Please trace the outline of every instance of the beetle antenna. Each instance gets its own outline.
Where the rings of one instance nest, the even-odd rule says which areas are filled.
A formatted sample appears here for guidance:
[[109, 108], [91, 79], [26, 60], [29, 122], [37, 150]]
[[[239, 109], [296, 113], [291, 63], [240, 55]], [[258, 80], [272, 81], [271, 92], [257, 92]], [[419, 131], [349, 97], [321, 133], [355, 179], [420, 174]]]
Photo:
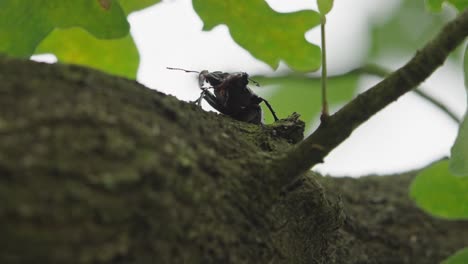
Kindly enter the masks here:
[[255, 84], [255, 86], [260, 87], [260, 84], [256, 81], [250, 78], [247, 79]]
[[275, 112], [271, 106], [268, 101], [262, 98], [263, 102], [265, 102], [265, 103], [271, 112], [274, 118], [275, 122], [279, 120], [278, 119]]
[[172, 70], [179, 70], [189, 73], [201, 73], [198, 71], [188, 70], [180, 68], [168, 67], [166, 67], [167, 69]]

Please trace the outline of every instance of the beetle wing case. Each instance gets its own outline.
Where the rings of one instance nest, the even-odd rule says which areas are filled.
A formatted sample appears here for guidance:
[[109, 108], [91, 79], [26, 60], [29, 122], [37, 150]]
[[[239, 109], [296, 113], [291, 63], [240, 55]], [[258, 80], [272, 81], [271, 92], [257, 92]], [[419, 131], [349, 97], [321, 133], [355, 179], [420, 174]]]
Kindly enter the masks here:
[[[246, 122], [257, 124], [262, 124], [263, 113], [259, 104], [263, 101], [267, 104], [275, 119], [275, 121], [278, 120], [273, 110], [266, 100], [256, 95], [247, 85], [249, 82], [249, 76], [246, 72], [228, 73], [218, 71], [214, 72], [209, 72], [205, 70], [199, 73], [199, 85], [202, 90], [199, 100], [202, 98], [206, 100], [211, 106], [223, 114], [230, 116], [235, 119]], [[214, 90], [214, 94], [207, 90], [209, 88], [204, 88], [205, 82], [211, 85]]]

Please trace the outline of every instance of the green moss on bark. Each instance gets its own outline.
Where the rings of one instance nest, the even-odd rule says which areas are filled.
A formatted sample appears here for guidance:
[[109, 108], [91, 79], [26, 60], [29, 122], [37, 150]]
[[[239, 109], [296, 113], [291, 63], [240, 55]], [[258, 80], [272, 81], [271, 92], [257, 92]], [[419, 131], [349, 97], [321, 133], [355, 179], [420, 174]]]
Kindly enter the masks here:
[[[146, 88], [135, 82], [76, 66], [50, 65], [2, 57], [0, 63], [0, 228], [0, 263], [345, 263], [375, 263], [381, 251], [398, 256], [402, 252], [385, 243], [379, 244], [373, 255], [367, 253], [365, 244], [361, 247], [353, 246], [353, 241], [375, 245], [372, 237], [358, 239], [348, 226], [350, 214], [363, 226], [372, 215], [361, 214], [363, 209], [350, 203], [341, 204], [338, 191], [332, 191], [334, 180], [322, 181], [319, 176], [304, 175], [278, 193], [278, 176], [269, 170], [272, 161], [302, 139], [303, 124], [296, 115], [265, 127], [239, 122], [228, 117], [204, 111], [195, 106]], [[434, 256], [441, 257], [461, 247], [465, 241], [458, 240]], [[426, 222], [430, 218], [409, 205], [401, 213], [413, 212]], [[436, 222], [437, 227], [452, 231], [451, 226], [445, 222]], [[401, 258], [412, 260], [420, 258], [411, 251]], [[384, 224], [371, 226], [369, 232], [379, 232]], [[350, 184], [353, 193], [361, 193], [362, 187]], [[368, 259], [358, 262], [365, 253]], [[318, 178], [327, 188], [317, 183]], [[384, 193], [382, 188], [375, 193]]]
[[[274, 135], [275, 128], [246, 124], [212, 113], [207, 113], [193, 105], [145, 88], [137, 83], [75, 66], [49, 65], [4, 58], [0, 62], [1, 97], [0, 102], [1, 121], [0, 166], [3, 176], [0, 180], [0, 196], [5, 203], [1, 210], [2, 261], [13, 262], [34, 259], [38, 262], [67, 262], [71, 259], [81, 263], [121, 261], [125, 262], [154, 261], [161, 263], [239, 263], [256, 259], [262, 262], [275, 256], [276, 249], [269, 243], [267, 214], [272, 198], [268, 188], [268, 176], [261, 171], [264, 162], [289, 145], [288, 140]], [[283, 126], [287, 133], [287, 126], [302, 125], [297, 118]]]

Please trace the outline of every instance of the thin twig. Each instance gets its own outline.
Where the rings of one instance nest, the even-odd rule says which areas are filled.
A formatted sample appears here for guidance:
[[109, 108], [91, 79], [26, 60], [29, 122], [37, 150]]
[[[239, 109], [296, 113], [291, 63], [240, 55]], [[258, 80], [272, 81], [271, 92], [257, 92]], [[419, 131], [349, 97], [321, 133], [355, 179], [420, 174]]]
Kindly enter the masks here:
[[420, 89], [415, 89], [414, 92], [422, 98], [434, 105], [450, 117], [455, 123], [460, 124], [462, 120], [458, 118], [456, 114], [453, 112], [446, 106], [436, 99], [428, 94], [424, 92]]
[[[449, 116], [452, 120], [458, 124], [462, 121], [457, 117], [457, 115], [441, 102], [435, 98], [428, 94], [423, 91], [421, 87], [415, 89], [412, 91], [422, 98], [426, 100], [438, 108], [443, 112]], [[373, 64], [369, 64], [362, 67], [356, 69], [351, 72], [353, 72], [373, 75], [384, 78], [390, 75], [391, 71], [388, 70], [381, 66]]]

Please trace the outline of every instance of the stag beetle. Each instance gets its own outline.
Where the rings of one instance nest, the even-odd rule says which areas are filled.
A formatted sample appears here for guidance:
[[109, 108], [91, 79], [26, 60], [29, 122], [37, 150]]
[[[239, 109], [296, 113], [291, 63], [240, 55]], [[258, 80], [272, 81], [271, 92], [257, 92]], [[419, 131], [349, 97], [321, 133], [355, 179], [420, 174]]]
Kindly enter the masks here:
[[[194, 72], [199, 73], [199, 86], [202, 91], [199, 98], [195, 102], [200, 106], [202, 98], [210, 104], [210, 105], [221, 113], [229, 116], [237, 120], [257, 124], [262, 124], [262, 120], [263, 114], [260, 105], [261, 101], [265, 103], [273, 115], [275, 121], [279, 120], [278, 119], [273, 109], [267, 100], [255, 94], [247, 85], [251, 81], [257, 85], [259, 84], [250, 79], [248, 74], [244, 72], [229, 73], [217, 71], [213, 72], [208, 72], [206, 69], [200, 72], [183, 70], [187, 72]], [[209, 87], [205, 87], [206, 82], [211, 86]], [[167, 68], [171, 69], [184, 70], [177, 68]], [[213, 89], [213, 93], [208, 89]]]

